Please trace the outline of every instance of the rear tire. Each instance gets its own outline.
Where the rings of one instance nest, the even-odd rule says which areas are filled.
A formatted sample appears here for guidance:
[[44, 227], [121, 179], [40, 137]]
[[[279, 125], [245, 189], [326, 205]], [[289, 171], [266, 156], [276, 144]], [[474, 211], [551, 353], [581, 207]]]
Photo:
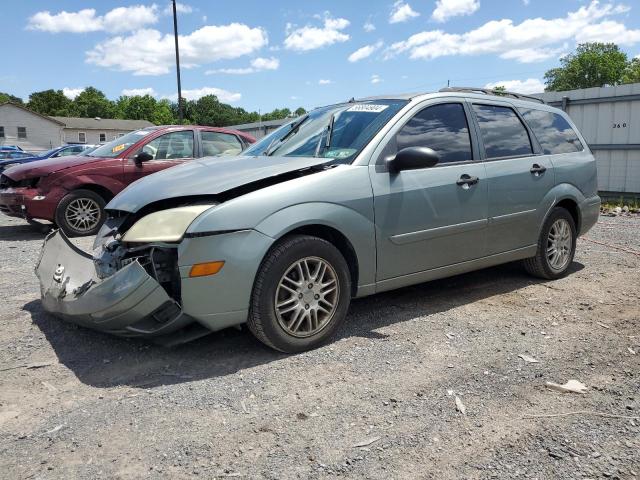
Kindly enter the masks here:
[[55, 222], [68, 237], [75, 237], [95, 235], [99, 230], [105, 218], [104, 208], [106, 204], [105, 200], [98, 194], [90, 190], [79, 189], [71, 192], [64, 197], [57, 206], [55, 216]]
[[536, 255], [523, 261], [523, 265], [529, 274], [540, 278], [552, 280], [564, 277], [573, 261], [576, 246], [577, 232], [574, 219], [568, 211], [561, 207], [556, 207], [551, 212], [544, 223], [539, 236]]
[[247, 326], [256, 338], [271, 348], [287, 353], [303, 352], [320, 346], [333, 336], [346, 317], [351, 297], [351, 282], [348, 265], [339, 250], [327, 241], [313, 236], [295, 235], [282, 240], [268, 252], [259, 268], [254, 284]]

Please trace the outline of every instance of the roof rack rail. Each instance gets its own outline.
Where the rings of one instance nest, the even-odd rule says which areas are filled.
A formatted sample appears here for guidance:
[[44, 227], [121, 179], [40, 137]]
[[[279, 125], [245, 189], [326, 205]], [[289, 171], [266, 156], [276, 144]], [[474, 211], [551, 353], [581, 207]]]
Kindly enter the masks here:
[[479, 93], [489, 95], [502, 96], [506, 96], [518, 99], [524, 100], [535, 101], [540, 103], [545, 104], [544, 100], [539, 98], [514, 92], [508, 91], [490, 89], [486, 88], [466, 87], [446, 87], [439, 90], [439, 92], [456, 92]]

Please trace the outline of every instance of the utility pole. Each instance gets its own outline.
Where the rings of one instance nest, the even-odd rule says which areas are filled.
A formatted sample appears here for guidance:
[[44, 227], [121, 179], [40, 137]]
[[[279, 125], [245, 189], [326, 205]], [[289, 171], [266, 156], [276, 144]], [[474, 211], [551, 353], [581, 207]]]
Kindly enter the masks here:
[[175, 44], [176, 66], [177, 77], [178, 97], [178, 113], [179, 123], [182, 124], [183, 120], [182, 98], [181, 91], [180, 65], [179, 56], [178, 33], [177, 23], [177, 19], [176, 0], [172, 0], [173, 15], [174, 31]]

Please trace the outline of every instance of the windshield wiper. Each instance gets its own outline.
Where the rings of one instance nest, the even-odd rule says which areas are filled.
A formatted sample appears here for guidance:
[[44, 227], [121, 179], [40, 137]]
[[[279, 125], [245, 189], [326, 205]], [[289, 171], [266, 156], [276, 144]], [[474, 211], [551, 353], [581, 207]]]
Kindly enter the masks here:
[[316, 148], [315, 157], [319, 156], [321, 151], [325, 151], [329, 149], [331, 142], [336, 113], [332, 113], [330, 117], [328, 126], [327, 127], [327, 134], [324, 146], [322, 146], [322, 135]]
[[275, 139], [273, 140], [264, 152], [264, 156], [270, 156], [276, 149], [280, 145], [288, 138], [297, 132], [301, 125], [310, 117], [308, 113], [301, 117], [295, 122], [291, 124], [291, 129], [281, 138], [279, 140]]

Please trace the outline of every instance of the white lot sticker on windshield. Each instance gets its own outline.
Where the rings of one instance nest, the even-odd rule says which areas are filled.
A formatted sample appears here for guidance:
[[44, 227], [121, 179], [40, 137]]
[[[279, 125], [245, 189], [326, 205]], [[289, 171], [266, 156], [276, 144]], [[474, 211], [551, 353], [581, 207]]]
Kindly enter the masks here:
[[345, 111], [362, 112], [379, 113], [385, 110], [389, 105], [371, 104], [358, 104], [353, 106]]

